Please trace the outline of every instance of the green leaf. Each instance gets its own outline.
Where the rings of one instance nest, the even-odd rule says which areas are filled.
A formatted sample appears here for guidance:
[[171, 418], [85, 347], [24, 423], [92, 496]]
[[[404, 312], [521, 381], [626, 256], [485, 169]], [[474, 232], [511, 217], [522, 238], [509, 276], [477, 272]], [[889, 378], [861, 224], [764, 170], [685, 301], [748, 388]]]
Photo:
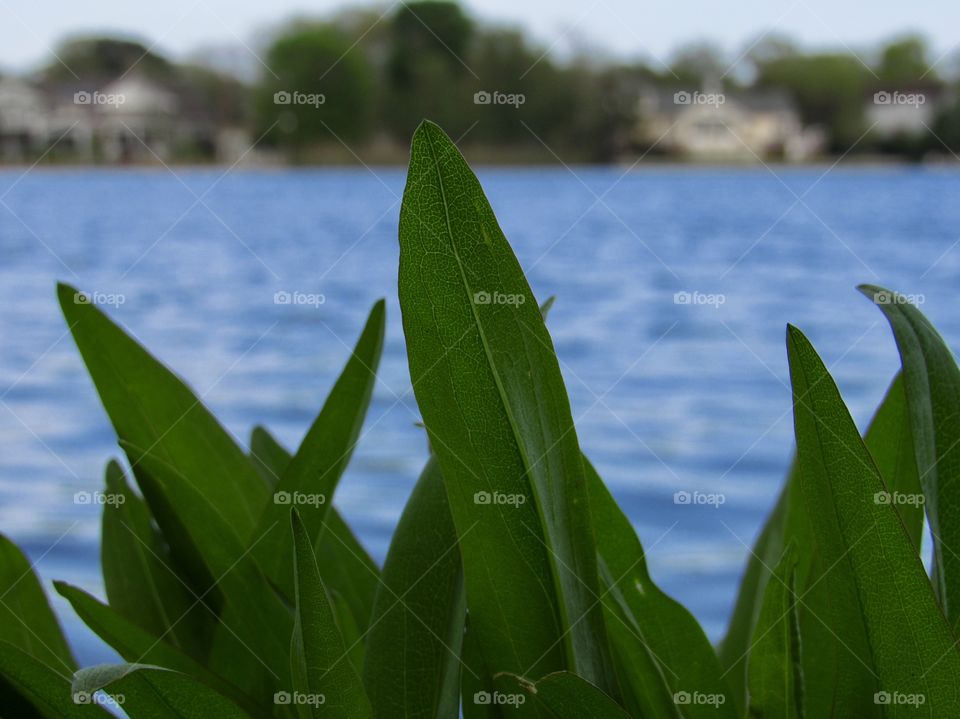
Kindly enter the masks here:
[[568, 668], [606, 688], [612, 675], [600, 606], [595, 551], [581, 456], [556, 355], [531, 290], [477, 180], [452, 142], [437, 126], [424, 121], [414, 135], [407, 183], [401, 208], [399, 293], [413, 386], [433, 448], [439, 460], [461, 546], [472, 625], [476, 627], [483, 654], [491, 670], [538, 675]]
[[310, 706], [309, 715], [316, 717], [366, 718], [374, 716], [360, 678], [348, 658], [349, 647], [345, 646], [336, 622], [335, 612], [321, 578], [310, 537], [295, 508], [291, 513], [295, 568], [294, 572], [296, 608], [290, 659], [294, 681], [293, 691], [317, 701]]
[[[667, 595], [653, 582], [646, 565], [644, 551], [629, 520], [619, 507], [592, 465], [584, 457], [604, 588], [604, 603], [610, 638], [617, 658], [618, 671], [625, 694], [629, 691], [634, 700], [633, 712], [653, 716], [675, 716], [678, 710], [684, 717], [737, 717], [738, 713], [731, 696], [730, 688], [723, 679], [723, 671], [713, 648], [696, 619], [684, 607]], [[694, 694], [714, 697], [709, 703], [676, 704], [679, 698]]]
[[[58, 291], [62, 311], [119, 439], [148, 451], [176, 469], [206, 501], [217, 507], [227, 522], [245, 541], [250, 537], [262, 508], [269, 499], [268, 488], [244, 453], [191, 390], [175, 375], [160, 363], [83, 295], [67, 285], [59, 284]], [[172, 498], [174, 507], [179, 511], [183, 500]]]
[[264, 427], [257, 425], [252, 431], [250, 441], [250, 450], [249, 455], [252, 463], [272, 490], [275, 490], [281, 476], [288, 465], [291, 458], [290, 454]]
[[[346, 467], [355, 446], [371, 398], [384, 339], [385, 303], [381, 299], [374, 306], [353, 352], [319, 414], [281, 476], [272, 501], [264, 508], [254, 539], [259, 540], [253, 552], [274, 583], [290, 597], [292, 590], [292, 546], [290, 536], [285, 532], [268, 531], [270, 527], [286, 522], [291, 502], [297, 505], [309, 536], [315, 542], [321, 533], [336, 486]], [[315, 498], [315, 502], [298, 502], [301, 497]]]
[[123, 658], [131, 662], [141, 662], [159, 666], [191, 675], [219, 691], [232, 697], [238, 703], [244, 706], [255, 706], [254, 701], [224, 679], [218, 676], [191, 657], [172, 646], [166, 640], [166, 636], [149, 633], [82, 590], [63, 582], [55, 582], [55, 587], [59, 594], [68, 600], [76, 613], [84, 623]]
[[9, 643], [51, 668], [58, 673], [71, 672], [76, 668], [76, 663], [69, 649], [58, 622], [50, 607], [45, 593], [28, 559], [14, 543], [5, 536], [0, 535], [0, 641]]
[[492, 696], [495, 687], [493, 679], [483, 659], [475, 632], [470, 627], [468, 614], [461, 652], [461, 657], [463, 664], [470, 671], [461, 671], [460, 675], [461, 679], [462, 714], [464, 719], [499, 719], [500, 714], [497, 707], [485, 702], [484, 698], [488, 695]]
[[917, 470], [908, 407], [902, 379], [902, 373], [898, 373], [873, 419], [864, 438], [865, 443], [889, 491], [886, 497], [897, 510], [910, 538], [919, 553], [923, 529], [924, 499]]
[[[934, 717], [960, 717], [960, 694], [956, 680], [960, 673], [960, 657], [954, 647], [955, 639], [938, 606], [919, 557], [894, 507], [874, 498], [887, 489], [842, 400], [835, 383], [808, 340], [795, 327], [788, 327], [788, 351], [793, 392], [800, 483], [819, 548], [828, 568], [823, 579], [829, 585], [836, 603], [849, 610], [824, 619], [833, 631], [853, 652], [864, 643], [867, 650], [847, 660], [862, 662], [876, 679], [876, 689], [894, 696], [923, 697], [923, 714]], [[850, 702], [860, 701], [860, 710], [838, 716], [872, 716], [884, 708], [860, 694]], [[914, 709], [895, 700], [890, 705], [895, 715], [906, 715]], [[862, 687], [847, 686], [848, 691], [862, 691]], [[866, 633], [862, 643], [858, 632]]]
[[750, 716], [765, 719], [800, 719], [804, 716], [803, 703], [803, 680], [796, 585], [795, 579], [796, 559], [795, 545], [791, 543], [773, 573], [772, 581], [768, 582], [754, 633], [748, 671], [750, 700]]
[[95, 718], [108, 719], [111, 715], [95, 704], [76, 704], [71, 697], [69, 676], [43, 663], [13, 644], [0, 641], [0, 709], [4, 717], [43, 717], [47, 719], [86, 719]]
[[858, 289], [878, 306], [891, 325], [901, 357], [905, 390], [911, 423], [916, 463], [926, 500], [926, 512], [933, 540], [934, 583], [940, 602], [952, 628], [957, 632], [960, 621], [960, 559], [955, 548], [960, 547], [960, 417], [956, 409], [960, 404], [960, 370], [949, 347], [926, 317], [902, 295], [873, 285], [862, 285]]
[[[271, 586], [253, 558], [252, 553], [216, 505], [200, 494], [186, 477], [161, 459], [121, 441], [147, 497], [177, 497], [180, 503], [176, 515], [176, 521], [188, 542], [194, 547], [211, 579], [208, 585], [197, 590], [195, 595], [201, 599], [216, 589], [221, 598], [209, 664], [212, 669], [261, 700], [286, 680], [288, 645], [292, 623], [288, 608]], [[166, 537], [174, 531], [164, 525], [170, 514], [158, 516]], [[274, 526], [264, 531], [281, 532], [281, 527]]]
[[106, 495], [111, 501], [104, 504], [102, 520], [101, 561], [107, 598], [112, 609], [154, 636], [165, 636], [170, 644], [201, 660], [205, 656], [210, 638], [205, 619], [206, 610], [197, 602], [187, 583], [176, 574], [175, 564], [159, 532], [153, 527], [149, 510], [144, 501], [131, 490], [118, 463], [111, 460], [106, 469]]
[[[438, 719], [457, 716], [460, 696], [460, 656], [464, 630], [465, 606], [462, 571], [456, 531], [451, 518], [439, 465], [434, 457], [426, 465], [400, 519], [385, 562], [381, 588], [378, 592], [367, 642], [364, 683], [376, 717], [387, 719], [398, 716], [421, 719]], [[463, 671], [475, 671], [468, 664]]]
[[[507, 696], [512, 698], [517, 696], [529, 701], [555, 719], [629, 719], [629, 715], [611, 698], [595, 686], [578, 676], [568, 672], [557, 672], [546, 676], [535, 682], [517, 677], [510, 677], [521, 693]], [[507, 704], [506, 713], [511, 705]]]
[[[797, 585], [805, 600], [798, 610], [805, 647], [804, 660], [806, 685], [814, 701], [824, 703], [813, 705], [810, 715], [825, 712], [832, 702], [831, 696], [838, 681], [837, 663], [850, 664], [850, 653], [817, 617], [833, 612], [833, 602], [827, 584], [818, 580], [826, 569], [817, 551], [816, 541], [808, 520], [794, 461], [787, 478], [787, 482], [750, 555], [727, 633], [719, 648], [721, 662], [731, 676], [737, 678], [730, 683], [741, 706], [745, 698], [747, 657], [762, 599], [773, 569], [789, 542], [793, 541], [798, 549]], [[891, 493], [898, 492], [898, 496], [916, 496], [918, 483], [909, 440], [910, 432], [909, 419], [906, 415], [901, 377], [899, 373], [892, 382], [865, 435], [865, 441]], [[915, 504], [901, 503], [896, 505], [910, 536], [917, 546], [922, 528], [922, 511]]]
[[[315, 544], [315, 550], [322, 577], [331, 592], [340, 595], [349, 606], [351, 613], [362, 633], [368, 626], [379, 581], [380, 571], [373, 559], [359, 541], [335, 506], [329, 506], [324, 523], [324, 528]], [[260, 457], [269, 457], [271, 470], [278, 477], [291, 460], [291, 454], [263, 428], [258, 427], [254, 434], [259, 437], [256, 444], [261, 448]]]
[[161, 667], [142, 664], [97, 665], [78, 671], [70, 688], [75, 698], [88, 698], [101, 691], [112, 696], [124, 711], [137, 719], [208, 719], [212, 717], [219, 719], [243, 719], [250, 716], [225, 697], [187, 675]]

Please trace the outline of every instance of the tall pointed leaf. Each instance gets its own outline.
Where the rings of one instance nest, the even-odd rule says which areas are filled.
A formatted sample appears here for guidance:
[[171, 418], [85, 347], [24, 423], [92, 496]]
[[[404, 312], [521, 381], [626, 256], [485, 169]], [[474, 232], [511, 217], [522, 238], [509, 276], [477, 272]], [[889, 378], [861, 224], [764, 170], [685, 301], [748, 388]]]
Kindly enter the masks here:
[[933, 538], [935, 587], [942, 606], [955, 632], [960, 624], [960, 558], [956, 548], [960, 546], [960, 419], [960, 370], [949, 347], [926, 317], [902, 295], [874, 285], [862, 285], [858, 289], [878, 306], [891, 325], [901, 357], [917, 467], [926, 500], [926, 512]]
[[201, 400], [175, 375], [153, 357], [81, 293], [61, 283], [57, 288], [61, 308], [103, 404], [119, 438], [150, 452], [175, 468], [209, 502], [218, 507], [226, 520], [244, 540], [248, 538], [269, 495], [267, 487], [241, 449], [204, 406]]
[[[329, 506], [324, 523], [324, 528], [315, 544], [315, 550], [320, 571], [325, 583], [331, 591], [341, 596], [348, 606], [361, 631], [365, 630], [369, 622], [379, 581], [380, 570], [335, 506]], [[251, 441], [252, 451], [259, 451], [258, 455], [271, 475], [278, 480], [291, 460], [291, 454], [264, 428], [258, 426]]]
[[[321, 533], [334, 491], [354, 449], [371, 398], [384, 339], [385, 303], [381, 299], [374, 306], [353, 352], [318, 416], [280, 478], [272, 501], [266, 505], [259, 521], [254, 552], [272, 580], [289, 595], [292, 591], [292, 545], [289, 533], [267, 531], [269, 527], [286, 523], [291, 503], [296, 503], [309, 536], [315, 541]], [[313, 498], [308, 502], [298, 503], [300, 496]]]
[[101, 561], [107, 598], [113, 610], [155, 636], [164, 636], [174, 646], [199, 659], [205, 656], [210, 638], [208, 614], [191, 592], [186, 581], [177, 575], [174, 562], [160, 534], [152, 525], [148, 506], [128, 486], [122, 469], [117, 462], [111, 460], [106, 469], [106, 492], [111, 501], [104, 504], [102, 521]]
[[71, 672], [77, 667], [58, 622], [50, 607], [45, 593], [28, 559], [13, 542], [0, 534], [0, 641], [9, 643], [61, 674]]
[[295, 557], [295, 621], [291, 646], [291, 660], [294, 691], [316, 700], [308, 704], [311, 716], [348, 719], [372, 717], [372, 711], [360, 678], [347, 657], [349, 649], [345, 644], [336, 623], [335, 612], [320, 575], [310, 537], [296, 509], [292, 509], [291, 519]]
[[[460, 697], [461, 646], [464, 632], [465, 602], [461, 564], [456, 531], [451, 518], [442, 476], [436, 458], [431, 458], [415, 487], [398, 524], [384, 565], [383, 582], [377, 596], [367, 643], [364, 682], [376, 717], [386, 719], [401, 716], [411, 719], [443, 719], [457, 716]], [[468, 664], [462, 671], [474, 671]]]
[[74, 678], [71, 689], [75, 697], [90, 697], [100, 691], [115, 697], [117, 703], [128, 715], [137, 719], [208, 719], [213, 716], [219, 719], [246, 719], [249, 715], [228, 699], [188, 675], [160, 667], [141, 664], [119, 664], [115, 665], [100, 665], [83, 669]]
[[607, 607], [608, 633], [616, 650], [625, 693], [631, 688], [640, 705], [634, 710], [653, 716], [664, 716], [669, 704], [686, 695], [708, 695], [718, 698], [710, 703], [677, 704], [676, 710], [686, 717], [737, 717], [738, 713], [727, 685], [722, 678], [722, 669], [713, 648], [696, 619], [681, 605], [663, 592], [653, 581], [648, 572], [643, 549], [630, 523], [591, 464], [584, 458], [604, 586], [604, 600]]
[[17, 718], [40, 717], [47, 719], [108, 719], [111, 715], [97, 705], [75, 703], [71, 696], [69, 674], [64, 674], [62, 670], [50, 667], [15, 645], [0, 640], [0, 712], [5, 717]]
[[251, 461], [258, 470], [270, 488], [274, 491], [283, 472], [291, 459], [289, 452], [269, 433], [265, 427], [258, 425], [251, 431], [249, 454]]
[[803, 677], [795, 576], [796, 562], [795, 545], [790, 544], [767, 585], [755, 630], [749, 660], [750, 716], [765, 719], [800, 719], [804, 716], [803, 703]]
[[432, 446], [439, 460], [461, 546], [471, 618], [490, 670], [539, 675], [567, 668], [607, 688], [611, 674], [600, 605], [594, 541], [580, 451], [556, 355], [531, 290], [477, 180], [452, 142], [437, 126], [425, 121], [414, 134], [409, 172], [401, 210], [399, 293], [412, 382]]
[[[876, 688], [894, 698], [891, 705], [896, 716], [913, 708], [896, 701], [895, 696], [923, 697], [923, 713], [933, 717], [960, 717], [960, 660], [952, 633], [939, 608], [917, 552], [893, 505], [876, 501], [875, 495], [888, 490], [865, 446], [831, 376], [807, 339], [795, 327], [789, 327], [787, 341], [793, 392], [800, 483], [821, 554], [830, 565], [824, 579], [837, 592], [836, 604], [849, 602], [855, 620], [861, 622], [866, 636], [866, 650], [851, 658], [868, 666], [876, 679]], [[860, 639], [849, 628], [850, 614], [838, 615], [829, 628], [841, 638]], [[876, 715], [886, 705], [877, 700], [864, 702], [856, 716]], [[860, 643], [849, 645], [853, 651]]]

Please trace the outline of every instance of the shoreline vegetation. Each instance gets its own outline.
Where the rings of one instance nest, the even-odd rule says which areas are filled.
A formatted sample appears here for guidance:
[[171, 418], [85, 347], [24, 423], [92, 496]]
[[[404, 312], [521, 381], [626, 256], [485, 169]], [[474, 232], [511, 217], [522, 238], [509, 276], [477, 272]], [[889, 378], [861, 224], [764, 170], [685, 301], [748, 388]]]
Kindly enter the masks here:
[[149, 39], [119, 35], [66, 37], [43, 64], [27, 74], [0, 74], [0, 166], [63, 165], [405, 165], [411, 134], [423, 116], [436, 117], [474, 165], [511, 165], [672, 163], [740, 166], [761, 163], [954, 162], [960, 152], [960, 97], [956, 62], [929, 47], [921, 36], [907, 34], [882, 40], [872, 47], [804, 48], [785, 35], [770, 34], [726, 50], [706, 42], [690, 42], [662, 60], [610, 57], [597, 42], [566, 53], [554, 53], [520, 29], [479, 20], [456, 2], [417, 2], [388, 7], [362, 5], [273, 25], [258, 32], [251, 46], [209, 48], [181, 62], [160, 54]]

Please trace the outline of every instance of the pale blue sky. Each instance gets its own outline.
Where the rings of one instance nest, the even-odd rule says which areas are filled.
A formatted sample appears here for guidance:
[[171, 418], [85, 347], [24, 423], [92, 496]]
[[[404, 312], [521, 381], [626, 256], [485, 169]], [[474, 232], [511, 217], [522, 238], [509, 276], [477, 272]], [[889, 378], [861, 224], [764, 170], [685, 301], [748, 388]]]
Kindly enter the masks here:
[[[464, 3], [474, 15], [486, 20], [523, 25], [544, 45], [562, 51], [572, 44], [592, 46], [618, 55], [665, 59], [676, 45], [693, 39], [711, 39], [735, 55], [749, 41], [772, 29], [786, 32], [807, 45], [845, 47], [861, 51], [890, 36], [916, 30], [928, 37], [937, 56], [953, 56], [960, 43], [960, 4], [955, 0], [890, 1], [836, 0], [740, 0], [722, 3], [711, 0], [669, 0], [651, 3], [634, 0], [579, 0], [575, 3], [546, 0], [474, 0]], [[50, 47], [66, 33], [81, 31], [115, 31], [138, 34], [161, 50], [179, 58], [203, 46], [244, 43], [257, 47], [257, 30], [297, 13], [323, 13], [347, 4], [339, 0], [274, 0], [258, 3], [229, 0], [28, 0], [0, 0], [0, 70], [24, 70], [49, 58]]]

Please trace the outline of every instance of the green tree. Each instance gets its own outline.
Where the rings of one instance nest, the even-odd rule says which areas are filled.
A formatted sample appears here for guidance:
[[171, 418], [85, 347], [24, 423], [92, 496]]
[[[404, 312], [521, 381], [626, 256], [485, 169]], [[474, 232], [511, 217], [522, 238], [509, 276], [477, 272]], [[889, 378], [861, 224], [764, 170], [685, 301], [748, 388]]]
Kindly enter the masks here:
[[935, 77], [927, 59], [927, 45], [923, 38], [916, 36], [908, 36], [890, 43], [883, 48], [877, 70], [880, 81], [893, 87], [907, 85], [918, 82], [924, 79], [931, 80]]
[[41, 71], [41, 79], [51, 83], [80, 81], [100, 83], [109, 82], [133, 71], [156, 80], [170, 79], [176, 73], [175, 66], [140, 42], [121, 38], [103, 37], [75, 37], [62, 42], [56, 50], [56, 58]]
[[374, 103], [371, 90], [374, 85], [373, 71], [366, 57], [351, 47], [351, 39], [335, 27], [324, 23], [297, 23], [278, 36], [265, 55], [266, 69], [258, 88], [255, 101], [258, 135], [268, 132], [268, 140], [287, 149], [297, 158], [312, 145], [327, 142], [362, 140], [368, 136]]

